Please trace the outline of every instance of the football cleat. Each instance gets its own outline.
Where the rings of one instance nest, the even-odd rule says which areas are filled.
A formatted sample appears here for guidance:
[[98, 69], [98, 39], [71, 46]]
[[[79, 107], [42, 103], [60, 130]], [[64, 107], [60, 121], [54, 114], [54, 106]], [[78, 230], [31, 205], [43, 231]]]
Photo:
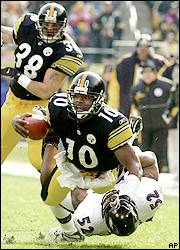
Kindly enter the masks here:
[[56, 229], [51, 229], [48, 233], [48, 234], [51, 238], [52, 239], [56, 241], [56, 242], [65, 241], [71, 241], [69, 242], [76, 241], [83, 241], [85, 238], [85, 236], [83, 235], [78, 231], [71, 235], [71, 234], [66, 233], [61, 230], [63, 229], [58, 228]]

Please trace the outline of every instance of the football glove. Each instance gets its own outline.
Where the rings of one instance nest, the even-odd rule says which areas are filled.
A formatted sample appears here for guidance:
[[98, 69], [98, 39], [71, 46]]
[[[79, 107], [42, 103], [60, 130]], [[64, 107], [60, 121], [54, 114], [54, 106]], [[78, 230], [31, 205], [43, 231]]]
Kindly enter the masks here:
[[17, 82], [18, 80], [18, 78], [22, 75], [21, 71], [15, 68], [7, 67], [3, 67], [5, 68], [1, 68], [1, 75], [11, 78], [14, 78]]
[[49, 115], [48, 108], [45, 106], [34, 106], [32, 110], [33, 112], [33, 113], [43, 116], [47, 121], [49, 117]]
[[131, 114], [129, 118], [129, 121], [131, 129], [134, 135], [135, 132], [136, 133], [138, 134], [143, 128], [142, 119], [142, 117]]

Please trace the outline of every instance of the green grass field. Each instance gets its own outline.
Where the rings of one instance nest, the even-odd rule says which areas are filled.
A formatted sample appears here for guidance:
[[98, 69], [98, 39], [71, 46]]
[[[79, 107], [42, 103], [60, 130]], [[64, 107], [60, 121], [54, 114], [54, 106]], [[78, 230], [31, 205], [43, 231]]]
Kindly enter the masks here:
[[141, 225], [133, 234], [128, 237], [118, 237], [113, 235], [107, 236], [96, 236], [86, 237], [85, 241], [80, 243], [55, 243], [46, 237], [45, 236], [48, 230], [53, 227], [58, 227], [58, 223], [51, 213], [48, 207], [43, 204], [40, 197], [40, 184], [38, 179], [29, 177], [19, 177], [2, 174], [2, 181], [1, 190], [2, 195], [1, 216], [1, 249], [169, 249], [169, 243], [179, 243], [179, 225], [178, 198], [164, 196], [166, 202], [156, 214], [153, 221]]

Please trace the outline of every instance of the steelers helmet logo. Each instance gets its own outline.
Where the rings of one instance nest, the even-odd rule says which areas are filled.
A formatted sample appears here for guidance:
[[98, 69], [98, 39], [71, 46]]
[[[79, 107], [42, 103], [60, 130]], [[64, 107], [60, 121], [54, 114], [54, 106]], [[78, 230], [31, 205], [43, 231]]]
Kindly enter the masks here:
[[88, 134], [87, 137], [87, 141], [91, 144], [95, 144], [96, 143], [96, 139], [94, 135], [92, 134]]
[[43, 50], [43, 54], [46, 56], [50, 56], [53, 52], [53, 49], [51, 47], [47, 47]]

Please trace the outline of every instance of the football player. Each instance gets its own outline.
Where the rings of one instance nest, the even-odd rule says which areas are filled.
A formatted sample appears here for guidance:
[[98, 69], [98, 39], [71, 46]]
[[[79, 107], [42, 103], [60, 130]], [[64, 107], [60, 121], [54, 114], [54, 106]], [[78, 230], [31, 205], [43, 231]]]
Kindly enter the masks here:
[[[3, 163], [9, 154], [22, 137], [13, 130], [11, 123], [13, 117], [19, 113], [32, 112], [32, 108], [37, 105], [46, 106], [50, 97], [61, 87], [64, 79], [68, 76], [73, 76], [80, 68], [83, 62], [83, 56], [79, 48], [65, 30], [67, 22], [67, 18], [66, 11], [62, 5], [53, 2], [44, 4], [37, 15], [28, 13], [19, 18], [16, 22], [13, 29], [12, 27], [1, 26], [2, 38], [4, 44], [14, 42], [17, 46], [15, 50], [15, 68], [11, 68], [9, 67], [1, 69], [1, 74], [9, 78], [10, 78], [10, 88], [1, 111], [1, 119], [2, 123], [1, 130], [1, 163]], [[38, 141], [33, 141], [29, 140], [29, 157], [32, 163], [39, 171], [42, 160], [41, 154], [42, 146], [42, 140]]]
[[[48, 106], [49, 118], [51, 129], [45, 139], [45, 147], [40, 177], [42, 186], [41, 196], [45, 204], [56, 207], [62, 202], [70, 191], [75, 189], [77, 186], [83, 189], [92, 189], [98, 193], [103, 193], [111, 189], [114, 185], [116, 181], [114, 170], [119, 167], [120, 172], [124, 169], [120, 166], [120, 162], [129, 172], [124, 189], [129, 193], [135, 192], [139, 185], [142, 174], [142, 169], [140, 161], [131, 145], [128, 143], [133, 135], [127, 118], [123, 114], [108, 106], [104, 102], [104, 97], [105, 87], [103, 79], [97, 74], [89, 71], [86, 71], [79, 74], [74, 78], [70, 87], [67, 93], [57, 93], [51, 98]], [[72, 219], [71, 213], [62, 207], [60, 207], [61, 213], [58, 219], [63, 229], [63, 238], [74, 240], [82, 238], [76, 228]], [[16, 131], [23, 136], [28, 135], [28, 132], [22, 125], [27, 123], [21, 119], [25, 116], [18, 116], [13, 119], [13, 125]], [[58, 153], [57, 145], [60, 137], [65, 150]], [[55, 159], [52, 158], [56, 154]]]
[[[86, 236], [97, 235], [103, 235], [114, 234], [120, 236], [128, 236], [134, 232], [140, 224], [152, 220], [156, 212], [163, 203], [163, 197], [162, 190], [158, 182], [158, 174], [159, 176], [157, 159], [154, 153], [150, 151], [142, 152], [139, 148], [135, 147], [134, 148], [141, 162], [144, 172], [141, 182], [137, 190], [129, 195], [123, 192], [125, 182], [129, 172], [119, 178], [119, 180], [113, 189], [105, 194], [98, 194], [90, 190], [84, 190], [77, 188], [72, 192], [72, 202], [66, 199], [58, 206], [53, 211], [58, 219], [58, 212], [60, 205], [73, 212], [73, 217], [76, 226], [80, 232]], [[49, 232], [49, 236], [57, 242], [62, 240], [62, 228], [52, 229]]]

